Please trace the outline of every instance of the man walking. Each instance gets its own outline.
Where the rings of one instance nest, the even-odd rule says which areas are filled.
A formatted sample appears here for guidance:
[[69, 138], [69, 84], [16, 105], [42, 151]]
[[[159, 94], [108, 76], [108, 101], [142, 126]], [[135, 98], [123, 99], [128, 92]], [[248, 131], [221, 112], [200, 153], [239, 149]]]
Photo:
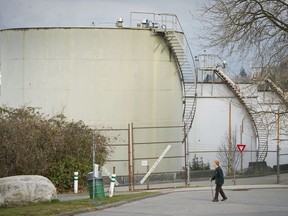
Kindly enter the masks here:
[[215, 191], [215, 196], [213, 200], [211, 201], [216, 202], [218, 202], [218, 197], [219, 193], [220, 193], [223, 199], [220, 201], [224, 201], [228, 199], [227, 198], [222, 188], [222, 186], [224, 183], [224, 177], [222, 169], [219, 165], [219, 161], [217, 160], [214, 161], [215, 172], [213, 176], [211, 177], [210, 181], [216, 180], [215, 181], [216, 186]]

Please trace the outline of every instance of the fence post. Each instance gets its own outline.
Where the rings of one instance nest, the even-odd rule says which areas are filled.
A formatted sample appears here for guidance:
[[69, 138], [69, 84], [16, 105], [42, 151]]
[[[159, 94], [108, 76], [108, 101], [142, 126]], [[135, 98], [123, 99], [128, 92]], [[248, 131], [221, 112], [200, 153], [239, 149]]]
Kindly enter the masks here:
[[129, 191], [134, 191], [134, 156], [133, 139], [133, 125], [132, 121], [129, 125], [128, 123], [128, 155], [129, 171], [128, 169], [129, 175]]

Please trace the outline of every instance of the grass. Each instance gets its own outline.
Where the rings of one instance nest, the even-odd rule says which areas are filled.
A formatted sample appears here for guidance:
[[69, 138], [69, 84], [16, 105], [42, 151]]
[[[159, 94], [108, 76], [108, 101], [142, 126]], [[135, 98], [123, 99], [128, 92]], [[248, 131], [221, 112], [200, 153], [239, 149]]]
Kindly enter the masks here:
[[[15, 207], [0, 207], [0, 215], [11, 216], [19, 215], [20, 216], [37, 216], [35, 215], [49, 216], [63, 214], [77, 211], [94, 210], [96, 211], [98, 207], [111, 204], [116, 203], [123, 201], [133, 200], [134, 199], [146, 197], [156, 194], [151, 192], [144, 192], [140, 193], [136, 193], [121, 195], [116, 195], [112, 197], [107, 197], [101, 200], [96, 200], [101, 202], [98, 204], [94, 204], [92, 199], [85, 199], [68, 201], [64, 201], [60, 202], [59, 200], [54, 200], [50, 203], [38, 203]], [[65, 214], [68, 215], [70, 214]]]

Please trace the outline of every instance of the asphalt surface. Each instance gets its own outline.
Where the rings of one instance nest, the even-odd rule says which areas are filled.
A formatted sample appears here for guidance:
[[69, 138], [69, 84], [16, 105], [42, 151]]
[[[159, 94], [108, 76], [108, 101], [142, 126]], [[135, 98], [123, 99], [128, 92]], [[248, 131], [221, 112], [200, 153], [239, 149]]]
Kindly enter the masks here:
[[[161, 215], [165, 216], [176, 215], [197, 215], [202, 216], [219, 215], [224, 216], [228, 215], [243, 216], [271, 216], [288, 216], [288, 174], [281, 174], [280, 179], [280, 184], [275, 184], [277, 179], [275, 175], [251, 178], [236, 179], [236, 185], [232, 179], [226, 179], [225, 184], [223, 187], [228, 199], [227, 201], [212, 202], [212, 196], [211, 183], [208, 181], [191, 181], [189, 188], [177, 188], [178, 184], [183, 185], [183, 183], [175, 183], [175, 188], [161, 189], [161, 187], [165, 188], [165, 184], [157, 185], [153, 185], [159, 193], [158, 196], [147, 198], [126, 203], [121, 205], [117, 204], [107, 207], [102, 207], [99, 210], [92, 212], [79, 213], [75, 212], [74, 215], [89, 216], [131, 216], [139, 216], [146, 215], [157, 216]], [[87, 198], [87, 195], [62, 195], [58, 197], [62, 202], [63, 200]], [[115, 194], [130, 193], [127, 187], [117, 187]], [[213, 186], [212, 184], [214, 194], [214, 183]], [[144, 184], [142, 187], [146, 187]]]
[[158, 196], [132, 202], [119, 206], [104, 209], [99, 211], [83, 213], [78, 215], [85, 216], [142, 216], [147, 215], [156, 216], [195, 215], [204, 216], [218, 216], [216, 215], [226, 216], [230, 215], [237, 216], [269, 216], [273, 215], [278, 216], [287, 216], [288, 214], [287, 198], [288, 194], [288, 188], [284, 189], [277, 188], [271, 189], [266, 188], [266, 189], [225, 190], [228, 200], [222, 202], [220, 201], [215, 203], [211, 201], [211, 191], [207, 190], [191, 190], [175, 191]]

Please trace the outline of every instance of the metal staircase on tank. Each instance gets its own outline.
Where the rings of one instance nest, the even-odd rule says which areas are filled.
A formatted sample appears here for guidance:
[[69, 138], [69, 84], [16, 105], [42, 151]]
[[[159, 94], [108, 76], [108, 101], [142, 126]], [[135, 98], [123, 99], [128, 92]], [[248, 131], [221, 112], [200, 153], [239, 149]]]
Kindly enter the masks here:
[[[152, 30], [155, 35], [160, 35], [164, 39], [161, 41], [165, 43], [165, 48], [170, 50], [171, 55], [174, 57], [177, 67], [177, 71], [181, 81], [183, 94], [182, 102], [183, 100], [183, 122], [185, 127], [184, 134], [184, 140], [192, 126], [196, 111], [197, 95], [196, 69], [192, 53], [190, 49], [188, 41], [186, 37], [178, 19], [176, 15], [167, 13], [161, 14], [150, 13], [142, 12], [131, 12], [130, 17], [130, 25], [134, 27], [134, 20], [138, 28], [148, 28]], [[139, 19], [141, 20], [139, 23]]]
[[288, 106], [288, 96], [286, 92], [282, 90], [283, 89], [272, 80], [273, 79], [267, 78], [265, 81], [270, 85], [274, 92], [278, 93], [277, 94], [285, 105], [287, 108]]
[[258, 143], [257, 157], [257, 161], [263, 161], [266, 159], [268, 151], [268, 130], [264, 115], [260, 112], [262, 111], [260, 103], [254, 104], [251, 100], [251, 98], [244, 95], [237, 86], [224, 72], [221, 67], [215, 63], [215, 60], [209, 60], [208, 58], [219, 58], [214, 55], [201, 55], [198, 57], [202, 57], [202, 61], [205, 61], [204, 65], [199, 69], [205, 71], [212, 71], [225, 83], [238, 99], [244, 107], [249, 115], [251, 120], [254, 125], [257, 137]]
[[258, 141], [257, 161], [264, 161], [267, 155], [268, 151], [268, 131], [267, 126], [264, 119], [264, 115], [259, 112], [259, 104], [255, 104], [253, 105], [250, 98], [243, 95], [243, 94], [236, 85], [221, 69], [222, 68], [215, 68], [214, 71], [222, 81], [226, 83], [227, 86], [231, 89], [234, 94], [245, 108], [251, 119], [255, 127], [256, 132]]
[[[179, 39], [177, 35], [178, 33], [174, 31], [165, 31], [164, 37], [168, 45], [171, 49], [175, 57], [178, 69], [181, 79], [183, 87], [183, 119], [185, 124], [186, 132], [188, 132], [192, 126], [192, 125], [196, 111], [197, 99], [197, 85], [195, 75], [195, 69], [194, 64], [190, 50], [189, 46]], [[185, 37], [184, 33], [182, 37]], [[190, 55], [190, 61], [188, 55]]]

